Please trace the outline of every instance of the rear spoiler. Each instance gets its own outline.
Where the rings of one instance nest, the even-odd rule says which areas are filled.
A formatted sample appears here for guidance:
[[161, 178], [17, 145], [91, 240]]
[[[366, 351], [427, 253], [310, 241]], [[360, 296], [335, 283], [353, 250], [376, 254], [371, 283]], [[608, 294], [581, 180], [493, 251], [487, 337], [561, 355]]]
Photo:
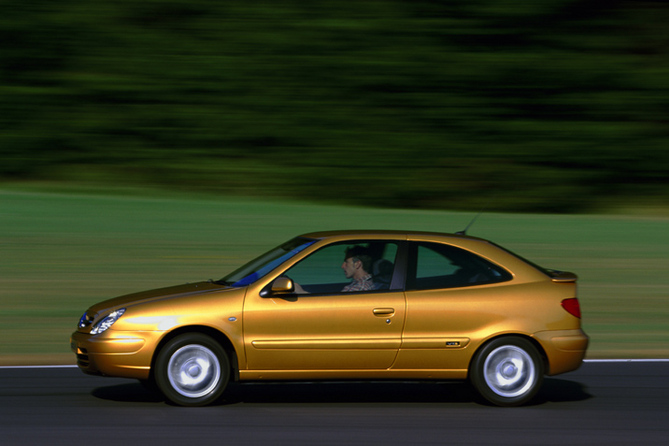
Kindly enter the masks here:
[[571, 272], [552, 270], [546, 270], [550, 277], [553, 282], [558, 283], [575, 283], [579, 277], [577, 275]]

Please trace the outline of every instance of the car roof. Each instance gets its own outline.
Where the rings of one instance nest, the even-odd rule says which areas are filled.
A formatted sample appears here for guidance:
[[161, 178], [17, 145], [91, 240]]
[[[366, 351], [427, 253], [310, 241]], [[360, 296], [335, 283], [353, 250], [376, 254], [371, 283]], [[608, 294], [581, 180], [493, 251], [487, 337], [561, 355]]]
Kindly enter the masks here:
[[470, 236], [458, 234], [423, 231], [393, 230], [372, 230], [366, 229], [364, 230], [341, 230], [321, 231], [302, 234], [301, 237], [317, 239], [335, 238], [345, 240], [346, 238], [357, 239], [363, 237], [367, 237], [373, 239], [387, 237], [397, 239], [425, 238], [446, 239], [454, 239], [489, 242], [487, 240]]

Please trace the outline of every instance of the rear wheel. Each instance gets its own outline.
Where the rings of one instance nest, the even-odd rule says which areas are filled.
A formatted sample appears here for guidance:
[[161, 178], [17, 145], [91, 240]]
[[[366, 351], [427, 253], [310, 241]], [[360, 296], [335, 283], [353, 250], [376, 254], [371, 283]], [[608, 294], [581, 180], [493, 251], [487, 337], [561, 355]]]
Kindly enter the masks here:
[[470, 374], [471, 382], [478, 392], [488, 401], [498, 406], [517, 406], [526, 403], [535, 396], [543, 381], [544, 367], [542, 359], [537, 350], [531, 342], [525, 339], [516, 337], [502, 337], [494, 340], [484, 346], [476, 355], [472, 363]]
[[218, 399], [226, 388], [230, 375], [230, 364], [227, 353], [217, 342], [208, 336], [197, 333], [191, 333], [178, 336], [167, 343], [159, 352], [155, 365], [155, 378], [157, 386], [166, 398], [174, 404], [185, 406], [201, 406], [210, 404]]

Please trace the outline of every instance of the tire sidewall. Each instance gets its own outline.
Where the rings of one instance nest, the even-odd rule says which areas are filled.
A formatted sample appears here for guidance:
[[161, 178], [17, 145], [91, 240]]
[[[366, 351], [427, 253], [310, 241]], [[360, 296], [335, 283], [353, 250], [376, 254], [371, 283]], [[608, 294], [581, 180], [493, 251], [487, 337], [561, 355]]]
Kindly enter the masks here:
[[[227, 386], [230, 376], [230, 363], [227, 354], [220, 344], [210, 337], [206, 335], [198, 333], [190, 333], [180, 335], [169, 341], [163, 346], [157, 356], [154, 373], [156, 385], [168, 401], [174, 404], [182, 406], [202, 406], [210, 404], [219, 399]], [[206, 395], [196, 398], [191, 398], [183, 395], [176, 390], [172, 385], [168, 376], [168, 365], [171, 357], [181, 348], [189, 345], [199, 345], [205, 347], [213, 352], [218, 360], [220, 369], [220, 376], [217, 385]]]
[[[509, 336], [492, 340], [483, 346], [475, 356], [470, 367], [470, 382], [483, 398], [494, 405], [509, 407], [522, 405], [528, 403], [537, 393], [543, 383], [544, 369], [544, 363], [536, 347], [528, 340], [513, 336]], [[533, 383], [529, 389], [519, 396], [507, 397], [498, 394], [490, 387], [486, 381], [484, 368], [486, 360], [492, 352], [499, 348], [505, 346], [511, 346], [522, 349], [531, 359], [534, 365], [535, 373]]]

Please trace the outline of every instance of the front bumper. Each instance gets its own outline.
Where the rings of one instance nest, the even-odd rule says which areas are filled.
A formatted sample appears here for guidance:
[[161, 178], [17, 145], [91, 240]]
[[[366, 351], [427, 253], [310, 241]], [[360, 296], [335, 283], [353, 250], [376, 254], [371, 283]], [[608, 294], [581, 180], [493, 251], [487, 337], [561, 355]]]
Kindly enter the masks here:
[[129, 332], [110, 329], [99, 335], [92, 335], [76, 331], [72, 334], [70, 342], [72, 351], [76, 354], [78, 367], [85, 373], [89, 374], [141, 379], [149, 379], [150, 370], [153, 354], [163, 332], [153, 331]]

